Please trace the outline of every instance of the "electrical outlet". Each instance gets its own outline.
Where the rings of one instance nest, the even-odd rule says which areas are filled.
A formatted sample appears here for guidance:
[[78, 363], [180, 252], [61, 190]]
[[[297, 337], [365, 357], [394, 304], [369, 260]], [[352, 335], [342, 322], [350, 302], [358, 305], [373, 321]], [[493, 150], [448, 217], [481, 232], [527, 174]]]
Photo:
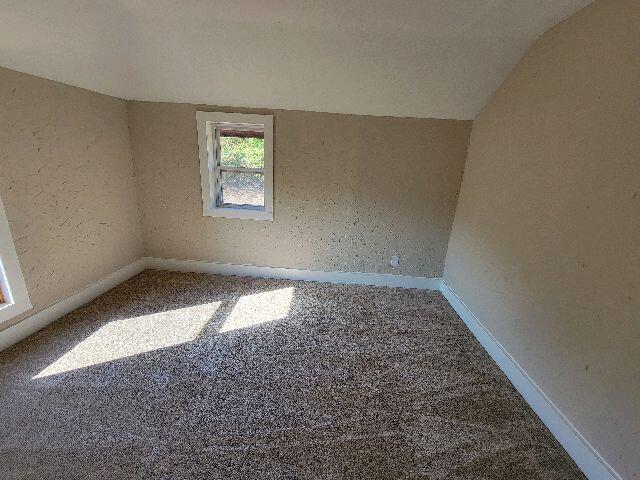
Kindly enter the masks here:
[[400, 257], [398, 255], [394, 255], [392, 256], [391, 257], [390, 264], [392, 269], [394, 269], [398, 268], [399, 264]]

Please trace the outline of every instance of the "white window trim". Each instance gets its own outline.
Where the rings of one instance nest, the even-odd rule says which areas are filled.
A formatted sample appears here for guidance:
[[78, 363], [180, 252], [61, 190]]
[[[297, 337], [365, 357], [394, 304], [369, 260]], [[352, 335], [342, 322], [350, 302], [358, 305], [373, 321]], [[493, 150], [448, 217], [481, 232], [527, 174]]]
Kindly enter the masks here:
[[2, 199], [0, 197], [0, 287], [5, 303], [0, 304], [0, 325], [20, 314], [32, 308], [27, 289], [19, 262]]
[[[206, 216], [273, 221], [273, 117], [269, 115], [246, 114], [197, 111], [196, 116], [197, 123], [203, 210], [203, 215]], [[227, 123], [264, 125], [264, 209], [221, 207], [216, 206], [217, 191], [216, 178], [214, 167], [215, 159], [213, 149], [212, 128], [215, 123]]]

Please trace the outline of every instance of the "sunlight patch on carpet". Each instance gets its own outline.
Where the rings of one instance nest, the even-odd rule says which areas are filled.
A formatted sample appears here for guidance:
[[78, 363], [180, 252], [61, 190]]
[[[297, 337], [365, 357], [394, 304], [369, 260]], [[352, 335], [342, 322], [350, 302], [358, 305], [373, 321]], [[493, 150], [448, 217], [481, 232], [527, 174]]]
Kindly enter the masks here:
[[103, 326], [32, 378], [35, 379], [80, 369], [95, 365], [193, 341], [214, 315], [222, 302], [213, 302], [156, 313], [113, 321]]
[[228, 318], [221, 328], [219, 332], [226, 332], [250, 327], [286, 318], [289, 313], [294, 293], [294, 287], [289, 287], [261, 293], [242, 296], [238, 301]]

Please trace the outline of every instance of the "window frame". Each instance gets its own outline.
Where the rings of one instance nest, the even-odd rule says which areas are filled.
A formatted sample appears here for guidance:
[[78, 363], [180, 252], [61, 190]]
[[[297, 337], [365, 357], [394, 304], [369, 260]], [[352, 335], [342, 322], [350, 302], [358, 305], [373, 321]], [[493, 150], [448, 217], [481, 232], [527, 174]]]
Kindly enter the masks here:
[[32, 306], [15, 247], [2, 199], [0, 197], [0, 288], [2, 293], [3, 301], [0, 305], [0, 326], [17, 316], [32, 308]]
[[[203, 216], [273, 221], [273, 115], [267, 115], [214, 112], [196, 111], [203, 209]], [[229, 128], [264, 131], [264, 168], [258, 169], [239, 167], [223, 167], [219, 166], [220, 150], [215, 135], [217, 124]], [[257, 173], [261, 170], [264, 176], [264, 207], [257, 208], [249, 206], [219, 203], [221, 188], [221, 177], [222, 171], [247, 171], [244, 173]]]

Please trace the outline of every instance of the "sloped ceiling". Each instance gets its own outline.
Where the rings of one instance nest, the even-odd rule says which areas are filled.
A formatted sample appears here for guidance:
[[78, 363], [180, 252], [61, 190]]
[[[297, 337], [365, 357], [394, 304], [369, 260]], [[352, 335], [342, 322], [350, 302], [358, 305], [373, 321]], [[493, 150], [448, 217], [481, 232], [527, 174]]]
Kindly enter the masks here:
[[268, 107], [362, 114], [467, 119], [473, 119], [513, 66], [541, 33], [592, 1], [583, 0], [148, 0], [0, 0], [0, 65], [28, 73], [128, 99], [201, 103], [257, 107]]

